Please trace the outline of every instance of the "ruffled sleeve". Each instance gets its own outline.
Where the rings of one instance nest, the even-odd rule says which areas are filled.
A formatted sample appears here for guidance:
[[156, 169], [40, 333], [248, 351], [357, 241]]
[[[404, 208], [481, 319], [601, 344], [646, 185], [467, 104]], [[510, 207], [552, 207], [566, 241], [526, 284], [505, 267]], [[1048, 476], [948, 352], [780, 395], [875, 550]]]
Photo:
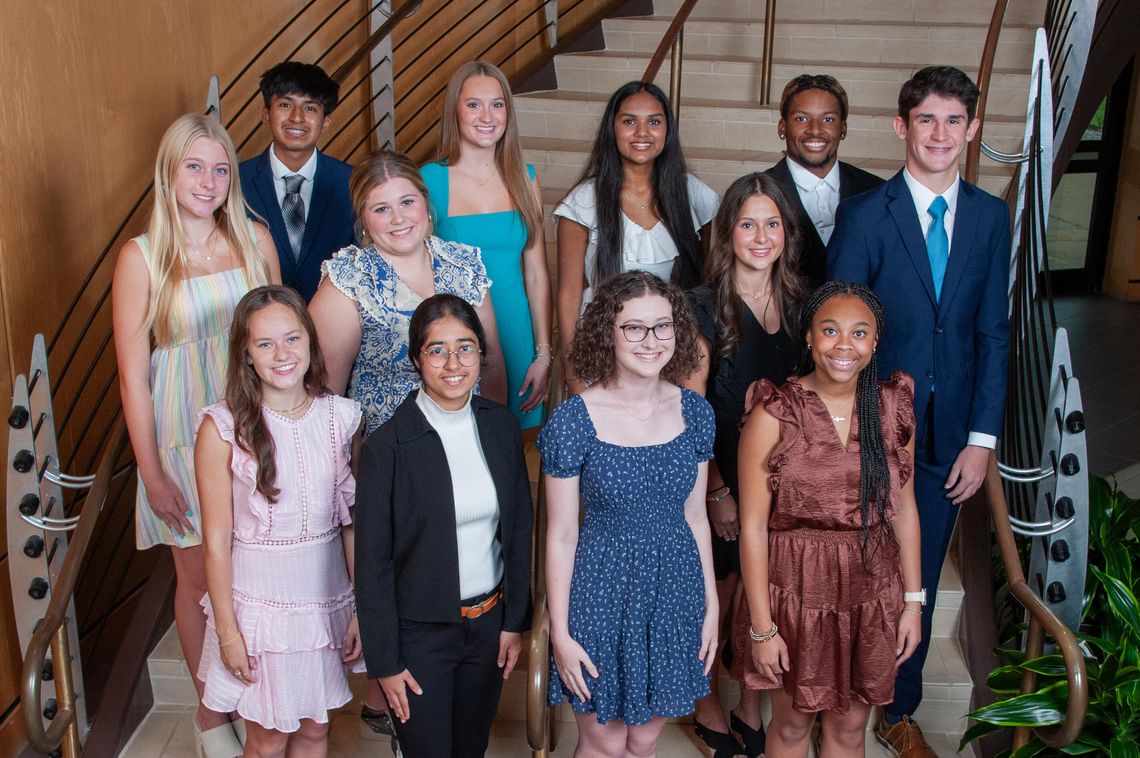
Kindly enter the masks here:
[[363, 280], [363, 274], [359, 259], [361, 249], [355, 246], [349, 246], [334, 253], [332, 257], [321, 264], [321, 280], [328, 278], [337, 289], [350, 299], [359, 302], [358, 289], [361, 285]]
[[711, 405], [700, 395], [682, 386], [682, 408], [688, 434], [692, 440], [697, 461], [706, 461], [713, 458], [713, 445], [715, 434], [715, 417]]
[[699, 229], [712, 220], [715, 216], [720, 204], [720, 198], [718, 194], [694, 174], [688, 174], [687, 179], [687, 187], [694, 224], [694, 228]]
[[900, 480], [900, 487], [908, 481], [913, 473], [913, 459], [906, 449], [915, 432], [916, 424], [914, 409], [914, 382], [912, 377], [901, 371], [894, 371], [889, 380], [880, 384], [884, 404], [889, 403], [894, 404], [894, 411], [891, 417], [894, 425], [892, 446], [896, 457]]
[[581, 183], [571, 190], [553, 212], [553, 216], [566, 218], [577, 223], [590, 230], [596, 230], [597, 224], [596, 202], [593, 181], [589, 180]]
[[356, 482], [351, 470], [351, 457], [354, 438], [361, 425], [362, 409], [359, 403], [353, 400], [338, 396], [332, 396], [333, 412], [337, 434], [338, 448], [336, 452], [336, 481], [335, 485], [336, 501], [334, 505], [337, 522], [342, 525], [348, 525], [352, 523], [349, 511], [355, 504]]
[[456, 242], [446, 241], [438, 237], [432, 236], [427, 239], [427, 244], [436, 265], [434, 273], [438, 290], [457, 295], [477, 307], [482, 305], [486, 294], [492, 284], [478, 248]]
[[543, 472], [557, 478], [567, 478], [580, 476], [587, 451], [594, 437], [592, 426], [580, 395], [574, 395], [556, 408], [538, 436], [536, 444], [540, 454]]
[[790, 449], [800, 434], [800, 423], [795, 404], [791, 394], [797, 391], [797, 386], [790, 382], [778, 387], [766, 378], [752, 385], [748, 394], [755, 392], [756, 403], [761, 406], [779, 422], [779, 437], [769, 456], [768, 465], [770, 486], [773, 493], [778, 492], [781, 470], [788, 457]]
[[[223, 401], [203, 408], [198, 413], [199, 429], [207, 414], [213, 420], [220, 436], [231, 446], [231, 471], [233, 475], [234, 519], [234, 532], [244, 537], [266, 534], [270, 521], [270, 505], [266, 499], [257, 489], [258, 466], [256, 460], [237, 443], [234, 420], [231, 412]], [[246, 503], [246, 509], [235, 507], [241, 502]], [[246, 517], [246, 513], [253, 515], [253, 521]]]

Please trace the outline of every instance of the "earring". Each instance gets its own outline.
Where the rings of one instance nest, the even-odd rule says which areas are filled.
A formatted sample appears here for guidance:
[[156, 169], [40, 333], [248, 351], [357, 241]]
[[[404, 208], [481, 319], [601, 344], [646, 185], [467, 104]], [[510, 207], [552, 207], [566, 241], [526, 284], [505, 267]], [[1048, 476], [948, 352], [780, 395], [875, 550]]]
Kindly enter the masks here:
[[812, 350], [811, 349], [811, 344], [809, 343], [808, 342], [806, 346], [808, 351]]

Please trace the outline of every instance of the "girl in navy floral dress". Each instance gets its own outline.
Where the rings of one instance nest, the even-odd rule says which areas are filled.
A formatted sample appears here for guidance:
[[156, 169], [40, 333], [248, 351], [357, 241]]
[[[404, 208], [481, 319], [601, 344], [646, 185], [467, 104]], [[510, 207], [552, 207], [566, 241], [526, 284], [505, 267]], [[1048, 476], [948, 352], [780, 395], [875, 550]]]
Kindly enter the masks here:
[[[555, 409], [539, 438], [550, 513], [547, 541], [547, 579], [553, 659], [549, 700], [555, 705], [567, 696], [578, 722], [579, 754], [651, 754], [666, 718], [692, 713], [694, 700], [709, 693], [708, 675], [717, 645], [717, 604], [704, 495], [714, 433], [713, 411], [701, 396], [676, 384], [695, 369], [699, 354], [695, 324], [681, 291], [649, 273], [637, 271], [617, 275], [600, 285], [575, 334], [570, 356], [576, 375], [590, 386]], [[585, 504], [585, 522], [578, 530], [578, 500]]]

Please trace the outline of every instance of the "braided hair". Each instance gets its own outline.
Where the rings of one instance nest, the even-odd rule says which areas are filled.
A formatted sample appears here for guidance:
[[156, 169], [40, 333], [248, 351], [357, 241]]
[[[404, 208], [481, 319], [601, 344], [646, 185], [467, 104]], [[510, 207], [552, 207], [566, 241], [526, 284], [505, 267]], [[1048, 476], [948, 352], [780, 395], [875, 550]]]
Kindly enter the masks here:
[[[858, 374], [856, 389], [856, 411], [860, 420], [859, 434], [860, 452], [860, 509], [863, 559], [866, 563], [867, 549], [873, 526], [887, 534], [889, 525], [886, 514], [890, 496], [891, 479], [880, 413], [877, 358], [873, 351], [869, 362]], [[804, 302], [801, 318], [802, 343], [805, 347], [799, 374], [805, 376], [815, 370], [816, 366], [810, 350], [806, 346], [814, 318], [824, 303], [837, 296], [852, 296], [862, 301], [873, 314], [877, 333], [881, 337], [885, 326], [884, 309], [880, 300], [871, 290], [859, 284], [831, 280], [813, 291]]]

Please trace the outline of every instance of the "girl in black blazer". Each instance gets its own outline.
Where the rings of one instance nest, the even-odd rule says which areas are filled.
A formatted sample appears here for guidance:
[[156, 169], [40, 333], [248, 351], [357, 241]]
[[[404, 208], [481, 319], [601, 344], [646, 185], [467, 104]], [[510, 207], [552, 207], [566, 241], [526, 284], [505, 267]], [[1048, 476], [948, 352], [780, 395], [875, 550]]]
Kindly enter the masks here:
[[484, 755], [503, 683], [517, 662], [530, 615], [531, 497], [518, 423], [507, 408], [473, 393], [480, 375], [484, 333], [475, 309], [463, 299], [443, 293], [424, 300], [414, 312], [409, 329], [409, 356], [423, 383], [365, 443], [358, 471], [356, 586], [359, 620], [369, 678], [378, 678], [398, 724], [397, 731], [404, 758]]

